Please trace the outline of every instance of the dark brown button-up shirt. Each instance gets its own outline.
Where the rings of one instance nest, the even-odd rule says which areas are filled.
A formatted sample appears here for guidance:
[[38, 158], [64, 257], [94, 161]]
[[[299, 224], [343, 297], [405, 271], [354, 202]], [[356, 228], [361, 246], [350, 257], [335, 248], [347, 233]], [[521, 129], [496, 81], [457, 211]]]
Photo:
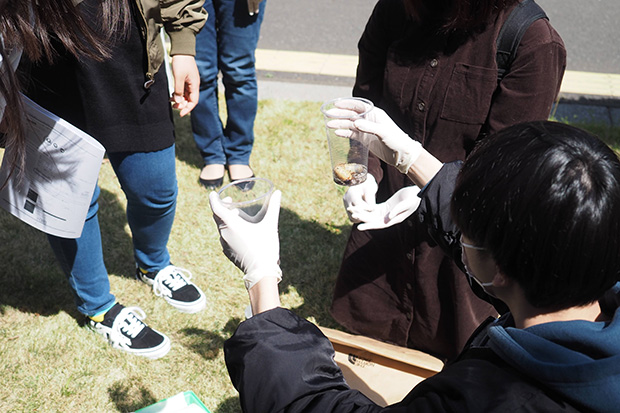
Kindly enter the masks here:
[[[559, 90], [566, 63], [566, 51], [560, 37], [546, 19], [535, 21], [523, 36], [510, 70], [498, 86], [497, 80], [496, 41], [499, 31], [512, 8], [502, 11], [480, 32], [465, 38], [437, 36], [409, 21], [400, 0], [379, 0], [359, 42], [359, 61], [354, 96], [366, 97], [385, 110], [410, 137], [423, 143], [424, 147], [445, 163], [464, 158], [480, 137], [513, 124], [526, 121], [547, 119]], [[473, 294], [464, 276], [452, 261], [439, 250], [412, 216], [412, 220], [384, 230], [361, 232], [354, 227], [347, 245], [335, 289], [331, 311], [334, 318], [351, 331], [449, 358], [456, 355], [477, 325], [495, 310]], [[403, 187], [412, 183], [395, 169], [371, 157], [368, 170], [380, 184], [376, 202], [381, 202]]]

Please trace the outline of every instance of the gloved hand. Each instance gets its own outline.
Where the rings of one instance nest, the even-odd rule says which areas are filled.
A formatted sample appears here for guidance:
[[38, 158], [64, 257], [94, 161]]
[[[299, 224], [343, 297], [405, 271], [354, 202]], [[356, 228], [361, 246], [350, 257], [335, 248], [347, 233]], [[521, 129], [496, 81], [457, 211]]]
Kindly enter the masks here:
[[252, 16], [259, 13], [259, 4], [260, 4], [262, 0], [247, 0], [249, 15]]
[[366, 181], [360, 184], [349, 187], [343, 198], [343, 202], [349, 218], [351, 222], [356, 223], [361, 222], [352, 217], [351, 210], [366, 210], [370, 211], [376, 208], [376, 195], [378, 188], [375, 178], [371, 174], [367, 174]]
[[363, 222], [357, 227], [360, 231], [386, 228], [402, 222], [417, 210], [421, 200], [418, 196], [419, 188], [415, 186], [409, 186], [399, 190], [385, 202], [376, 205], [374, 209], [370, 210], [363, 208], [351, 207], [350, 210], [351, 217], [358, 222]]
[[281, 191], [275, 190], [271, 196], [267, 211], [263, 219], [257, 223], [250, 223], [239, 216], [239, 210], [235, 209], [231, 210], [222, 204], [217, 193], [212, 191], [209, 195], [209, 200], [220, 235], [220, 241], [222, 245], [224, 254], [245, 274], [243, 279], [248, 290], [264, 277], [275, 277], [281, 282], [282, 274], [279, 264], [279, 252], [278, 221], [281, 198]]
[[355, 139], [363, 143], [374, 154], [387, 163], [395, 167], [402, 173], [406, 174], [411, 166], [416, 160], [422, 151], [421, 144], [404, 133], [382, 109], [375, 107], [363, 118], [354, 118], [366, 110], [366, 104], [359, 101], [343, 99], [335, 104], [339, 107], [330, 111], [339, 116], [351, 115], [351, 119], [333, 119], [326, 124], [329, 128], [338, 129], [334, 132], [339, 136]]

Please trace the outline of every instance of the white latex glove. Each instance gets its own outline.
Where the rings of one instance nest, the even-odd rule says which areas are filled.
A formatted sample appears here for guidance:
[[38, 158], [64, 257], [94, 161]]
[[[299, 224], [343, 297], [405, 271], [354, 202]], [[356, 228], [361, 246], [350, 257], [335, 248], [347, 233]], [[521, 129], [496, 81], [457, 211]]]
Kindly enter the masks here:
[[360, 184], [349, 187], [343, 198], [343, 202], [348, 215], [351, 222], [356, 223], [361, 222], [352, 217], [351, 210], [357, 210], [357, 209], [370, 211], [375, 209], [376, 205], [376, 195], [378, 188], [376, 181], [373, 175], [367, 174], [366, 181]]
[[339, 107], [330, 111], [339, 116], [351, 115], [351, 119], [335, 119], [328, 122], [326, 126], [336, 129], [335, 133], [339, 136], [355, 139], [363, 143], [374, 154], [385, 162], [395, 167], [402, 173], [406, 174], [411, 166], [416, 160], [422, 151], [421, 144], [404, 133], [382, 109], [375, 107], [363, 118], [353, 119], [366, 110], [366, 104], [360, 101], [344, 99], [335, 104]]
[[259, 13], [259, 6], [262, 0], [247, 0], [249, 15], [252, 16]]
[[257, 223], [250, 223], [239, 216], [239, 210], [235, 209], [231, 210], [222, 204], [217, 193], [212, 191], [209, 195], [209, 200], [220, 235], [220, 241], [222, 245], [224, 254], [245, 274], [243, 279], [248, 290], [264, 277], [275, 277], [281, 282], [282, 274], [279, 264], [279, 252], [278, 221], [281, 198], [281, 191], [277, 190], [272, 193], [267, 211], [263, 219]]
[[417, 210], [421, 200], [418, 196], [419, 188], [415, 186], [409, 186], [399, 190], [384, 203], [377, 204], [373, 210], [369, 210], [362, 208], [351, 207], [351, 216], [359, 222], [363, 222], [357, 227], [360, 231], [386, 228], [402, 222]]

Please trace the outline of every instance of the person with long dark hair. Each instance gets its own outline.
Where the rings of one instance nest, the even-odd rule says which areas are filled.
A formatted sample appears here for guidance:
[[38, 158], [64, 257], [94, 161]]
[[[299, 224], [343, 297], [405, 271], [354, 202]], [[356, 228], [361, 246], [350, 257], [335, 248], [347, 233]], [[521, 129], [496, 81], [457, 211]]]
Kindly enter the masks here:
[[[404, 134], [392, 134], [397, 128], [381, 109], [374, 108], [368, 118], [338, 126], [358, 140], [379, 139], [370, 148], [389, 165], [402, 167], [403, 174], [421, 187], [417, 217], [445, 254], [452, 256], [473, 289], [496, 305], [502, 317], [488, 320], [473, 333], [463, 351], [440, 372], [418, 384], [401, 402], [385, 407], [378, 406], [361, 393], [350, 388], [335, 361], [331, 344], [316, 326], [279, 305], [278, 283], [282, 276], [279, 266], [278, 217], [281, 193], [275, 193], [263, 222], [250, 224], [223, 205], [215, 192], [209, 197], [225, 253], [252, 281], [248, 290], [253, 316], [241, 323], [224, 347], [227, 366], [244, 412], [438, 412], [579, 411], [616, 412], [620, 397], [620, 163], [616, 154], [595, 136], [572, 126], [546, 121], [524, 122], [490, 135], [477, 146], [466, 160], [444, 164]], [[360, 208], [352, 210], [354, 216], [367, 212]]]
[[23, 52], [31, 61], [54, 60], [55, 53], [52, 43], [54, 38], [61, 43], [71, 55], [86, 57], [99, 60], [109, 57], [108, 47], [110, 38], [119, 32], [127, 21], [129, 12], [124, 0], [103, 0], [97, 3], [97, 14], [101, 16], [101, 29], [97, 32], [93, 31], [76, 8], [74, 0], [0, 0], [0, 127], [2, 146], [11, 148], [8, 154], [12, 172], [14, 167], [23, 165], [25, 157], [25, 141], [23, 121], [23, 109], [20, 95], [21, 85], [15, 73], [16, 68]]
[[[559, 90], [566, 63], [566, 53], [562, 40], [546, 18], [537, 20], [528, 27], [516, 50], [516, 57], [502, 80], [498, 82], [497, 38], [507, 18], [520, 2], [515, 0], [379, 0], [359, 41], [359, 63], [353, 95], [367, 98], [386, 111], [411, 139], [421, 142], [428, 151], [443, 162], [463, 160], [476, 142], [491, 133], [518, 122], [547, 119]], [[487, 317], [497, 315], [494, 309], [472, 293], [455, 263], [440, 250], [417, 221], [400, 213], [398, 220], [362, 225], [353, 225], [336, 282], [330, 311], [333, 317], [349, 331], [430, 353], [443, 359], [450, 359], [456, 356], [475, 327]], [[404, 195], [418, 191], [398, 170], [370, 156], [368, 181], [349, 189], [344, 198], [346, 208], [363, 207], [378, 211], [388, 199], [416, 199]], [[415, 201], [406, 208], [408, 214], [412, 214], [416, 206]]]
[[[190, 112], [197, 102], [199, 78], [194, 58], [196, 35], [206, 20], [206, 13], [202, 7], [203, 0], [120, 0], [121, 10], [126, 10], [122, 27], [118, 25], [109, 28], [109, 18], [101, 14], [101, 2], [97, 0], [81, 0], [70, 11], [85, 23], [84, 31], [108, 39], [103, 60], [96, 52], [79, 56], [57, 36], [50, 35], [48, 49], [54, 60], [22, 59], [19, 73], [24, 76], [25, 93], [38, 104], [88, 133], [101, 143], [127, 197], [127, 218], [132, 234], [136, 278], [149, 285], [153, 292], [179, 311], [193, 314], [206, 308], [206, 297], [202, 290], [191, 281], [191, 272], [172, 265], [167, 246], [175, 214], [178, 189], [175, 170], [174, 124], [171, 105], [179, 109], [181, 117]], [[169, 338], [142, 322], [146, 316], [140, 308], [120, 304], [112, 292], [104, 259], [101, 233], [98, 218], [100, 188], [96, 186], [80, 237], [71, 239], [48, 235], [48, 239], [73, 292], [78, 311], [86, 317], [86, 325], [106, 339], [112, 347], [154, 360], [167, 354], [171, 347]], [[172, 73], [174, 79], [173, 92], [171, 97], [164, 63], [167, 53], [160, 35], [163, 27], [169, 35]]]

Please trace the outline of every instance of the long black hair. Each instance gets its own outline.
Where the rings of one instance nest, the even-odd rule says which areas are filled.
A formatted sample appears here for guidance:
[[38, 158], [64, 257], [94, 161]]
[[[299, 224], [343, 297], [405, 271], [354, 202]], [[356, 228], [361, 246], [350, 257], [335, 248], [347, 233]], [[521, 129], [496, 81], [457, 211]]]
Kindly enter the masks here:
[[405, 8], [407, 12], [413, 20], [427, 26], [432, 26], [439, 32], [445, 33], [460, 32], [469, 33], [474, 32], [484, 27], [494, 15], [516, 3], [519, 0], [403, 0]]
[[[127, 0], [101, 0], [99, 4], [100, 28], [95, 33], [82, 17], [73, 0], [0, 0], [0, 54], [3, 63], [0, 69], [0, 93], [7, 104], [0, 124], [1, 142], [6, 149], [4, 156], [11, 166], [11, 171], [17, 166], [22, 166], [25, 155], [25, 142], [20, 82], [8, 62], [10, 51], [20, 48], [33, 63], [44, 58], [52, 61], [54, 57], [53, 40], [57, 40], [71, 53], [77, 56], [84, 56], [98, 60], [108, 57], [107, 45], [112, 37], [124, 31], [129, 19], [129, 5]], [[0, 188], [6, 183], [2, 181]]]

